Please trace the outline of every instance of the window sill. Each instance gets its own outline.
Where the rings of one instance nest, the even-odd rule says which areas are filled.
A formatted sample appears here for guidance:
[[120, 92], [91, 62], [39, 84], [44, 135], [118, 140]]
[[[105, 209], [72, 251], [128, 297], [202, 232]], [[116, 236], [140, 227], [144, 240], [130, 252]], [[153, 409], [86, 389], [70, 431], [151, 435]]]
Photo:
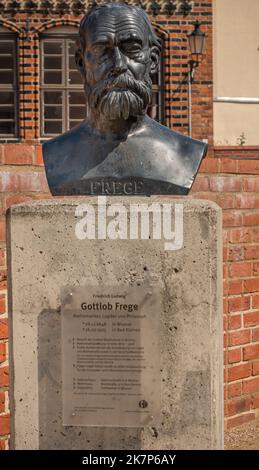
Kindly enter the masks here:
[[19, 143], [20, 141], [20, 139], [18, 138], [13, 137], [12, 139], [12, 137], [8, 138], [0, 137], [0, 144], [6, 144], [15, 143]]

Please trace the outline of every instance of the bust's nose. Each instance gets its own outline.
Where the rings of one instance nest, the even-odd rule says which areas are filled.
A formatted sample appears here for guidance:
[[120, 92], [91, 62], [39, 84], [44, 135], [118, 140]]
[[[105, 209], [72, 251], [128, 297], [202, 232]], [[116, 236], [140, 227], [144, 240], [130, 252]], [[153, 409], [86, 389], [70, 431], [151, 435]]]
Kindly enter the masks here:
[[114, 55], [113, 72], [117, 75], [124, 73], [127, 71], [127, 66], [125, 58], [118, 47], [115, 47], [114, 50]]

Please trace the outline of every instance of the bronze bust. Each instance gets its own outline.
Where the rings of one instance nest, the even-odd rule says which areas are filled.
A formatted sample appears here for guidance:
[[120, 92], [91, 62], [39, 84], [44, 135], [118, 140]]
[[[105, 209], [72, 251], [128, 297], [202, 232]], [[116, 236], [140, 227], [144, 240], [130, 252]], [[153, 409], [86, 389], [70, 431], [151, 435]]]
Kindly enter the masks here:
[[202, 158], [206, 155], [207, 144], [175, 132], [157, 122], [146, 115], [152, 92], [151, 76], [157, 71], [161, 44], [144, 10], [135, 6], [119, 3], [112, 3], [94, 7], [81, 21], [76, 62], [83, 78], [88, 107], [88, 118], [71, 130], [43, 144], [43, 154], [46, 173], [52, 195], [137, 195], [168, 194], [181, 195], [188, 194], [200, 165]]

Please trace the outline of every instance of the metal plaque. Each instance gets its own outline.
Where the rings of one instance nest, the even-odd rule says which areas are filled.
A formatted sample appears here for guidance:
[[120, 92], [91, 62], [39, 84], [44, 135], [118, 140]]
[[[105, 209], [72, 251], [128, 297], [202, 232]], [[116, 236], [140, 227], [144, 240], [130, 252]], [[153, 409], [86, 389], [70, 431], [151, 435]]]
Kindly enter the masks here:
[[159, 296], [152, 287], [145, 285], [130, 287], [106, 287], [108, 286], [67, 288], [62, 292], [62, 376], [63, 398], [63, 426], [108, 426], [135, 427], [152, 426], [157, 422], [160, 409], [160, 356], [159, 333]]

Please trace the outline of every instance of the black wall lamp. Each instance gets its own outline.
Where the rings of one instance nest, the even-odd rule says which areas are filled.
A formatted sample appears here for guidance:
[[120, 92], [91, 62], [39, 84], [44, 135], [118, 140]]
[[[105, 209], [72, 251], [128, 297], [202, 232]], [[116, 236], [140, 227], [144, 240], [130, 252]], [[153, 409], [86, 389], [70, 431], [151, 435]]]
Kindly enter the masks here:
[[193, 81], [195, 70], [198, 66], [200, 62], [201, 57], [203, 54], [205, 49], [206, 43], [206, 34], [201, 31], [200, 28], [201, 24], [198, 20], [194, 24], [194, 30], [187, 36], [190, 50], [192, 58], [191, 58], [189, 62]]
[[189, 118], [189, 135], [192, 136], [192, 84], [194, 80], [195, 72], [200, 63], [201, 57], [205, 51], [206, 41], [206, 34], [200, 30], [201, 23], [198, 20], [193, 24], [194, 28], [193, 30], [187, 37], [191, 54], [191, 57], [188, 63], [188, 96]]

